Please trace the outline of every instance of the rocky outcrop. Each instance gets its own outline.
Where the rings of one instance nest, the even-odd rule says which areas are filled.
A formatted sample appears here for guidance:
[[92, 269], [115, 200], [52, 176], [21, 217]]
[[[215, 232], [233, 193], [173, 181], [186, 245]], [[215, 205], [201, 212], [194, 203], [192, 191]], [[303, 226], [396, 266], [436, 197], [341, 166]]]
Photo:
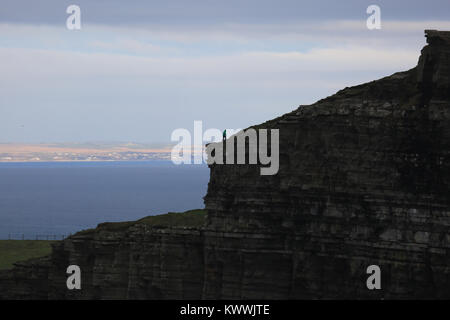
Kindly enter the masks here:
[[[95, 229], [80, 232], [63, 241], [54, 244], [51, 256], [17, 264], [13, 270], [0, 272], [0, 299], [137, 299], [200, 299], [203, 285], [203, 240], [200, 226], [204, 224], [204, 210], [194, 210], [183, 213], [172, 213], [164, 215], [148, 217], [135, 222], [101, 224]], [[78, 265], [81, 270], [81, 290], [68, 290], [66, 283], [68, 276], [66, 270], [69, 265]]]
[[[51, 257], [40, 263], [21, 264], [6, 275], [0, 276], [0, 298], [129, 298], [280, 299], [367, 298], [371, 299], [434, 298], [450, 298], [450, 37], [448, 32], [426, 31], [428, 44], [423, 50], [416, 68], [358, 86], [344, 89], [332, 96], [255, 127], [280, 129], [280, 166], [277, 176], [260, 176], [259, 165], [210, 165], [211, 175], [205, 202], [208, 214], [204, 226], [150, 226], [144, 223], [134, 223], [118, 230], [100, 226], [97, 230], [76, 235], [55, 246]], [[65, 269], [70, 264], [79, 264], [83, 272], [83, 290], [67, 291]], [[368, 290], [366, 268], [377, 264], [381, 270], [381, 290]], [[40, 289], [27, 289], [36, 286]]]

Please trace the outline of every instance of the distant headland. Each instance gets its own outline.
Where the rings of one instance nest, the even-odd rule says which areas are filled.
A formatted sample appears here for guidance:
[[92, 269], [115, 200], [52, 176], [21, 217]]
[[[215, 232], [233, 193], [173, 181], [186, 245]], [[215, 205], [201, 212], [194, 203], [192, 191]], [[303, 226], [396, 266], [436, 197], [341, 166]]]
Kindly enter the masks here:
[[0, 143], [0, 162], [45, 162], [68, 161], [135, 161], [158, 160], [170, 160], [170, 154], [171, 146], [165, 145], [134, 143], [131, 142], [127, 143], [94, 143], [91, 142], [87, 143], [44, 143], [40, 144], [10, 143]]

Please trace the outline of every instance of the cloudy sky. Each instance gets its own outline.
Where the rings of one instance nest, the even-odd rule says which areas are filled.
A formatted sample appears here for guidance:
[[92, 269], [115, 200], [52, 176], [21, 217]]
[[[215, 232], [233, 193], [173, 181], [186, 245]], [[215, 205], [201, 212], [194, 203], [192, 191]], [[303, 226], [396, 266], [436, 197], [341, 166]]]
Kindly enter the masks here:
[[[175, 1], [63, 0], [0, 0], [0, 142], [76, 142], [99, 141], [169, 142], [172, 131], [178, 128], [193, 130], [193, 120], [202, 120], [205, 128], [242, 128], [265, 121], [295, 109], [300, 104], [308, 104], [332, 94], [344, 87], [362, 83], [414, 67], [424, 43], [423, 29], [450, 30], [450, 1], [379, 1], [349, 0], [345, 1], [255, 0], [179, 0]], [[66, 7], [76, 3], [81, 9], [81, 30], [67, 30], [66, 25]], [[370, 30], [366, 28], [367, 6], [375, 4], [381, 8], [381, 30]]]

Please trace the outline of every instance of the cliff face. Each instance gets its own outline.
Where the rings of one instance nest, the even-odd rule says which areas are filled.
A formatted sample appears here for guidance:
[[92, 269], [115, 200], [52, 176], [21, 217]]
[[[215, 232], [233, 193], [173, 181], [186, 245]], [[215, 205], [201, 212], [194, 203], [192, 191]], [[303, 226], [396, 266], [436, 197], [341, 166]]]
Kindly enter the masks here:
[[[428, 32], [428, 45], [422, 51], [418, 67], [383, 79], [343, 90], [312, 105], [302, 106], [295, 111], [255, 128], [280, 128], [280, 168], [277, 176], [261, 176], [258, 167], [242, 165], [216, 165], [211, 167], [211, 178], [205, 202], [208, 210], [208, 230], [250, 233], [252, 237], [232, 247], [227, 238], [206, 237], [206, 270], [221, 262], [220, 276], [205, 282], [206, 297], [329, 298], [419, 298], [450, 297], [450, 78], [450, 50], [449, 33]], [[374, 264], [380, 266], [382, 274], [382, 290], [369, 291], [366, 287], [366, 268]]]
[[[228, 299], [253, 298], [293, 299], [302, 298], [450, 298], [450, 34], [445, 32], [427, 31], [428, 45], [423, 49], [417, 68], [375, 81], [342, 90], [332, 96], [255, 127], [280, 129], [280, 166], [277, 176], [261, 176], [258, 165], [210, 165], [211, 175], [205, 202], [208, 213], [204, 227], [152, 227], [138, 223], [119, 231], [99, 229], [94, 232], [74, 236], [55, 246], [52, 256], [44, 260], [20, 264], [11, 272], [0, 274], [0, 298], [212, 298]], [[70, 263], [80, 265], [82, 272], [82, 291], [68, 291], [65, 285], [66, 277], [65, 270]], [[381, 290], [368, 290], [366, 286], [366, 267], [377, 264], [381, 270]]]

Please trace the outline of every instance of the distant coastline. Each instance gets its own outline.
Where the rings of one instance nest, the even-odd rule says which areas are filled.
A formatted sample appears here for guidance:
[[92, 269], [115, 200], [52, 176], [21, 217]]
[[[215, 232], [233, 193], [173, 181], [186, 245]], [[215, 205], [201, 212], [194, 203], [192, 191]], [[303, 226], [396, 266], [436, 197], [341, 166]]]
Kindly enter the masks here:
[[0, 162], [87, 162], [122, 161], [137, 161], [160, 160], [170, 160], [171, 151], [171, 146], [156, 146], [133, 143], [109, 143], [105, 144], [97, 143], [81, 143], [77, 144], [71, 143], [65, 144], [61, 143], [55, 144], [24, 144], [4, 143], [0, 145]]

